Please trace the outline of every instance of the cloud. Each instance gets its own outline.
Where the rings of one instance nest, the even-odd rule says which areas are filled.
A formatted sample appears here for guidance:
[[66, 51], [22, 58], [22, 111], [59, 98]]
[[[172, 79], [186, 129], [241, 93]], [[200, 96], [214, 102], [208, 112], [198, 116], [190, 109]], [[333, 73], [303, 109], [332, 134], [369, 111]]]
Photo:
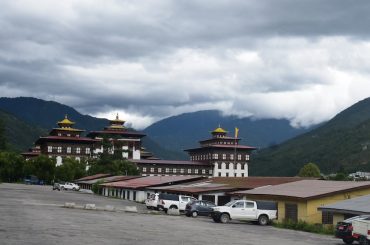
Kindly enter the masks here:
[[227, 114], [260, 118], [287, 118], [296, 126], [306, 126], [327, 120], [343, 109], [370, 95], [369, 88], [370, 45], [368, 33], [370, 2], [358, 0], [355, 4], [340, 0], [332, 1], [309, 0], [305, 1], [272, 0], [266, 1], [161, 1], [120, 1], [116, 0], [98, 1], [77, 0], [55, 1], [3, 1], [0, 13], [0, 82], [1, 96], [32, 96], [56, 101], [73, 106], [82, 112], [100, 116], [121, 113], [134, 127], [142, 128], [159, 119], [180, 113], [208, 109], [218, 109]]

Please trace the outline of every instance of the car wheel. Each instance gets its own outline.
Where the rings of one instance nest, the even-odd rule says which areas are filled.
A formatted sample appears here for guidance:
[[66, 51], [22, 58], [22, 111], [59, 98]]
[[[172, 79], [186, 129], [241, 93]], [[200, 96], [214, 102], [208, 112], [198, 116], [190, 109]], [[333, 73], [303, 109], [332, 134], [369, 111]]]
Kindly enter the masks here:
[[264, 226], [268, 224], [268, 220], [269, 221], [267, 216], [265, 215], [260, 215], [258, 219], [258, 221], [259, 225], [260, 225]]
[[191, 214], [192, 217], [195, 218], [198, 216], [198, 212], [197, 211], [193, 211]]
[[220, 219], [215, 217], [213, 217], [214, 222], [219, 223], [220, 223]]
[[76, 191], [76, 188], [71, 189], [74, 191]]
[[370, 243], [367, 242], [367, 238], [365, 236], [361, 236], [359, 240], [359, 244], [362, 245], [367, 245]]
[[223, 213], [220, 217], [221, 224], [222, 223], [228, 223], [230, 219], [230, 217], [227, 213]]
[[61, 190], [65, 190], [65, 188], [63, 187], [61, 187]]
[[344, 237], [343, 242], [346, 244], [352, 244], [354, 241], [354, 239], [345, 239]]

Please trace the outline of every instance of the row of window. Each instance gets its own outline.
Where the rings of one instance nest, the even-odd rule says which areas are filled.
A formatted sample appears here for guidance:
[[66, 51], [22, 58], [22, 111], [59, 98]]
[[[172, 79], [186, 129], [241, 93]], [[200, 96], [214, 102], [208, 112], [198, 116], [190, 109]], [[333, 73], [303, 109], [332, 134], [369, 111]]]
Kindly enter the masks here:
[[[241, 176], [237, 176], [237, 173], [234, 173], [234, 177], [245, 177], [245, 174], [243, 173], [241, 173]], [[220, 171], [218, 174], [218, 177], [221, 177], [222, 175], [222, 174]], [[226, 177], [232, 176], [228, 173], [225, 173]]]
[[[49, 154], [50, 153], [56, 152], [58, 153], [62, 153], [64, 149], [64, 147], [60, 146], [48, 146], [47, 150]], [[81, 154], [82, 150], [80, 147], [77, 147], [73, 149], [75, 151], [72, 153]], [[72, 147], [66, 147], [65, 149], [67, 154], [71, 154], [72, 152]], [[91, 152], [90, 148], [85, 148], [85, 154], [90, 154]]]
[[60, 133], [58, 133], [58, 136], [63, 136], [72, 137], [70, 136], [75, 137], [80, 137], [80, 135], [78, 134], [73, 135], [69, 134], [63, 135]]
[[[225, 166], [224, 169], [232, 169], [232, 163], [222, 163], [224, 164], [219, 164], [217, 165], [217, 169], [223, 169], [223, 166]], [[242, 170], [246, 169], [245, 168], [245, 164], [240, 164], [241, 167], [239, 168]], [[239, 164], [235, 164], [233, 167], [233, 169], [237, 169], [238, 165]]]
[[[178, 169], [176, 168], [164, 168], [164, 173], [178, 173], [183, 174], [187, 173], [188, 174], [193, 174], [191, 173], [197, 174], [201, 173], [202, 174], [206, 174], [206, 170], [204, 169], [193, 169], [193, 172], [192, 169], [187, 169], [187, 170], [183, 168]], [[153, 167], [151, 167], [147, 169], [147, 167], [143, 167], [142, 170], [143, 173], [147, 173], [147, 170], [149, 170], [149, 173], [153, 173], [155, 172], [155, 168]], [[162, 173], [162, 168], [157, 168], [157, 172], [160, 173]], [[212, 174], [212, 170], [209, 170], [209, 174]]]
[[[225, 160], [227, 159], [227, 156], [230, 160], [234, 160], [234, 154], [212, 154], [212, 157], [211, 154], [201, 154], [203, 155], [199, 155], [191, 156], [191, 160], [193, 161], [202, 160], [218, 160], [220, 156], [220, 159]], [[242, 156], [241, 154], [237, 154], [237, 160], [240, 161], [242, 160]], [[249, 161], [249, 154], [245, 155], [245, 160], [248, 161]]]

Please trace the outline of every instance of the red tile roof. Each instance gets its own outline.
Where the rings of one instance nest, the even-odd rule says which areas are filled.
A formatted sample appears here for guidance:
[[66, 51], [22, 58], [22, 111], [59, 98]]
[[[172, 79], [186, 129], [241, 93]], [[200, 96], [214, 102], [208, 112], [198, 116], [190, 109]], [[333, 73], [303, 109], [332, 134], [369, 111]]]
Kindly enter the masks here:
[[102, 184], [102, 186], [111, 187], [122, 188], [135, 189], [148, 187], [152, 186], [156, 186], [170, 184], [177, 183], [185, 181], [190, 181], [195, 180], [203, 178], [199, 176], [146, 176], [148, 177], [143, 177], [124, 181], [120, 181], [111, 183]]
[[299, 177], [216, 177], [205, 180], [203, 180], [191, 183], [187, 183], [179, 185], [175, 185], [162, 187], [154, 187], [150, 189], [155, 189], [165, 191], [177, 193], [202, 193], [216, 191], [226, 191], [247, 190], [256, 188], [264, 186], [275, 185], [292, 182], [299, 181], [303, 179]]
[[76, 137], [58, 136], [48, 136], [44, 137], [40, 137], [36, 142], [47, 140], [54, 141], [71, 141], [88, 142], [98, 142], [101, 140], [91, 139], [93, 138], [81, 137]]
[[237, 148], [236, 149], [255, 150], [257, 148], [249, 146], [243, 145], [232, 145], [216, 144], [214, 145], [209, 145], [197, 148], [187, 149], [183, 151], [197, 151], [205, 149], [214, 148], [220, 148], [233, 149]]
[[337, 181], [315, 180], [303, 180], [292, 183], [287, 183], [273, 186], [269, 186], [256, 189], [252, 190], [242, 191], [236, 192], [243, 195], [263, 196], [267, 196], [273, 198], [280, 197], [284, 197], [302, 199], [311, 199], [331, 195], [338, 193], [351, 191], [361, 189], [370, 189], [370, 181], [357, 182], [351, 181]]
[[108, 174], [100, 173], [101, 174], [97, 174], [89, 176], [88, 176], [75, 180], [75, 182], [82, 181], [97, 179], [101, 178], [106, 177], [112, 176], [112, 174]]
[[92, 132], [88, 133], [88, 136], [91, 136], [105, 134], [115, 134], [122, 135], [135, 136], [144, 137], [145, 135], [144, 133], [131, 131], [117, 130], [102, 130], [100, 131], [90, 131]]

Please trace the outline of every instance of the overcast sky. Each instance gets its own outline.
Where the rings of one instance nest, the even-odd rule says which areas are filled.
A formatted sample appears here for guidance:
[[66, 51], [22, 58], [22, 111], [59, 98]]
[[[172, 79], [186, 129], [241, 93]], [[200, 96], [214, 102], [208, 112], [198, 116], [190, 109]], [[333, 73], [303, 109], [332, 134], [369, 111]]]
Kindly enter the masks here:
[[306, 126], [327, 120], [345, 108], [362, 99], [370, 96], [370, 1], [314, 0], [249, 0], [231, 1], [203, 0], [199, 1], [185, 0], [164, 1], [84, 0], [79, 1], [41, 0], [1, 0], [0, 19], [0, 97], [28, 96], [57, 101], [74, 107], [81, 112], [92, 115], [112, 118], [117, 112], [136, 128], [140, 129], [162, 118], [186, 112], [208, 109], [218, 109], [227, 114], [260, 118], [287, 118], [296, 126]]

